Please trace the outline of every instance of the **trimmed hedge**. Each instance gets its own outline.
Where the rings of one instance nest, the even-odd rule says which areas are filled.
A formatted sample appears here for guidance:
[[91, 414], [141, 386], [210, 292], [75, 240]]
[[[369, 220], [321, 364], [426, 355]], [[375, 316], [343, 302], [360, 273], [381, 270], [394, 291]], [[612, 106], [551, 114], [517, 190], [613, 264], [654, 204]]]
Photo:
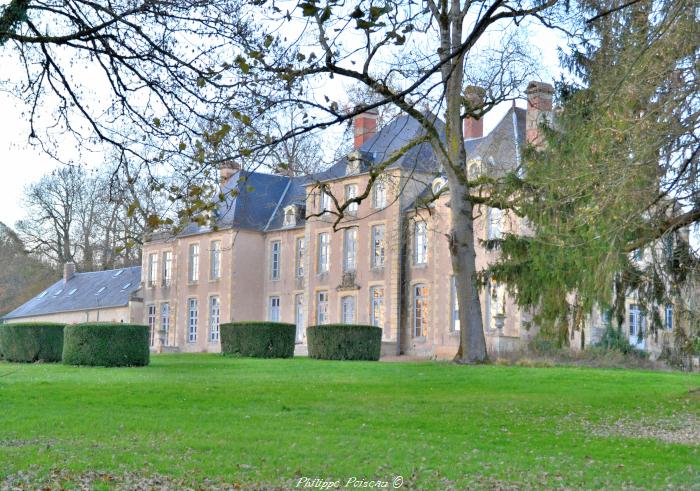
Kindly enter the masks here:
[[329, 324], [325, 325], [310, 326], [307, 330], [307, 340], [309, 357], [318, 359], [341, 360], [368, 360], [375, 361], [380, 358], [382, 329], [374, 326], [364, 325]]
[[221, 344], [222, 354], [233, 356], [268, 358], [290, 358], [294, 356], [296, 328], [294, 324], [271, 322], [248, 321], [250, 322], [223, 323], [220, 327]]
[[149, 364], [150, 357], [149, 344], [149, 326], [141, 325], [114, 323], [83, 323], [83, 324], [66, 325], [64, 335], [63, 360], [64, 364], [77, 365], [115, 367], [122, 366], [144, 366]]
[[60, 362], [62, 357], [64, 333], [64, 324], [50, 323], [18, 323], [0, 325], [0, 357], [12, 362]]

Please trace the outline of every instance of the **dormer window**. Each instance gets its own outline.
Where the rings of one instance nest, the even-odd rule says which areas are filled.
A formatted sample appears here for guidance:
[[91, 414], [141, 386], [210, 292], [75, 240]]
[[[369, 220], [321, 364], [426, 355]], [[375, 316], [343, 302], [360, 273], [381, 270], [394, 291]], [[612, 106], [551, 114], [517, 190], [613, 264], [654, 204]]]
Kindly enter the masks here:
[[432, 185], [432, 190], [433, 194], [437, 196], [446, 186], [447, 184], [447, 180], [443, 177], [438, 177], [433, 180]]
[[467, 164], [468, 175], [468, 179], [473, 181], [479, 178], [482, 174], [482, 163], [480, 158], [470, 160]]
[[359, 151], [355, 150], [349, 154], [347, 158], [346, 175], [352, 175], [360, 173], [361, 161], [362, 159]]
[[291, 227], [296, 226], [298, 217], [298, 209], [296, 205], [291, 205], [284, 208], [284, 221], [283, 225], [286, 227]]

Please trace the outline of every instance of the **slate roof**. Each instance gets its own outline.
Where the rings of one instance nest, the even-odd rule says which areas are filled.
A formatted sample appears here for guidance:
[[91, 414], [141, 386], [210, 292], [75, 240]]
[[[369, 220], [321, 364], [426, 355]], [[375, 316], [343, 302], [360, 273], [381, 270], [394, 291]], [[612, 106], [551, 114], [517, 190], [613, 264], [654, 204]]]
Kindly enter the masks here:
[[105, 308], [127, 306], [131, 295], [141, 287], [141, 266], [120, 269], [94, 272], [77, 273], [66, 282], [61, 279], [27, 302], [3, 317], [3, 319], [12, 319], [66, 312]]

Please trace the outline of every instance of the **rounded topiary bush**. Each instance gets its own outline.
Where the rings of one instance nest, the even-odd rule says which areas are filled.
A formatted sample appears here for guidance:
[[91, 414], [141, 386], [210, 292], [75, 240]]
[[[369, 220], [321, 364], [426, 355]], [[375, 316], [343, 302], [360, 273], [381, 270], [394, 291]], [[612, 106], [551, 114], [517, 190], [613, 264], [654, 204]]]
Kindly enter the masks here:
[[330, 324], [324, 325], [310, 326], [307, 330], [307, 340], [309, 357], [318, 359], [341, 360], [368, 360], [375, 361], [380, 358], [381, 350], [381, 337], [382, 329], [374, 326], [364, 325]]
[[221, 343], [222, 353], [226, 355], [246, 357], [275, 358], [288, 358], [293, 357], [294, 353], [296, 328], [294, 324], [271, 322], [263, 322], [251, 321], [247, 322], [227, 323], [220, 326]]
[[18, 323], [0, 325], [0, 352], [5, 360], [13, 362], [60, 362], [62, 358], [64, 331], [64, 324], [50, 323]]
[[63, 364], [112, 367], [123, 366], [144, 366], [149, 364], [150, 355], [149, 346], [149, 326], [141, 325], [114, 323], [84, 323], [80, 324], [66, 325], [64, 335], [63, 358]]

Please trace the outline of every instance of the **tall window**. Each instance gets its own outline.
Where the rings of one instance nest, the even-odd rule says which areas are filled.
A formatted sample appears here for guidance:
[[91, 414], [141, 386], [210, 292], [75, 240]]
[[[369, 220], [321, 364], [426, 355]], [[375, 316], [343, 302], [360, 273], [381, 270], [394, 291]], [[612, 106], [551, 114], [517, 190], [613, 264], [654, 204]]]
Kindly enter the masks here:
[[210, 279], [215, 280], [219, 279], [221, 275], [221, 241], [211, 241], [210, 258]]
[[425, 264], [427, 263], [428, 242], [427, 231], [427, 225], [425, 221], [416, 221], [414, 227], [414, 263], [418, 265]]
[[329, 258], [329, 243], [330, 237], [328, 233], [319, 233], [318, 236], [318, 247], [317, 270], [318, 273], [323, 273], [328, 272], [329, 268], [328, 260]]
[[304, 277], [305, 271], [305, 256], [306, 242], [303, 237], [296, 238], [295, 272], [296, 277], [300, 278]]
[[453, 275], [451, 278], [451, 309], [452, 331], [460, 331], [459, 306], [457, 292], [456, 278]]
[[371, 264], [372, 268], [381, 268], [384, 266], [385, 252], [385, 225], [374, 225], [371, 229], [372, 250], [371, 253]]
[[370, 321], [371, 325], [382, 328], [384, 324], [384, 288], [379, 286], [370, 287]]
[[413, 292], [413, 305], [414, 309], [413, 322], [413, 337], [421, 337], [426, 336], [428, 324], [428, 287], [422, 284], [414, 285]]
[[380, 209], [386, 207], [387, 201], [386, 183], [381, 179], [374, 182], [372, 197], [372, 208], [376, 209]]
[[199, 244], [191, 244], [189, 247], [189, 266], [188, 277], [190, 282], [197, 282], [199, 274]]
[[670, 331], [673, 330], [673, 305], [671, 304], [667, 304], [665, 308], [665, 328]]
[[355, 296], [344, 296], [341, 300], [342, 323], [347, 324], [355, 324]]
[[321, 291], [317, 293], [317, 322], [320, 326], [322, 324], [326, 324], [329, 322], [328, 309], [328, 291]]
[[319, 210], [321, 212], [323, 212], [331, 210], [331, 202], [330, 195], [325, 192], [323, 189], [320, 193], [320, 197]]
[[296, 341], [300, 343], [303, 339], [304, 329], [304, 294], [296, 294], [295, 297], [295, 313], [296, 335]]
[[629, 312], [629, 336], [644, 336], [644, 315], [642, 310], [640, 306], [636, 304], [631, 304]]
[[164, 340], [165, 345], [167, 346], [169, 341], [170, 309], [169, 303], [161, 303], [161, 315], [160, 324], [162, 333]]
[[344, 229], [344, 253], [343, 270], [346, 272], [354, 272], [356, 268], [357, 231], [357, 228], [355, 227]]
[[163, 286], [167, 287], [170, 286], [171, 281], [172, 277], [172, 252], [167, 251], [163, 253]]
[[220, 300], [218, 296], [211, 296], [209, 302], [209, 336], [210, 342], [218, 342], [220, 334]]
[[198, 300], [194, 298], [190, 298], [188, 301], [188, 342], [192, 343], [196, 342], [197, 338], [198, 314]]
[[280, 271], [281, 249], [281, 242], [277, 240], [270, 243], [270, 280], [280, 280]]
[[491, 329], [495, 329], [497, 328], [495, 315], [505, 315], [505, 284], [490, 280], [487, 285], [486, 308], [486, 325]]
[[[345, 200], [347, 201], [357, 196], [357, 185], [353, 184], [345, 185]], [[357, 214], [358, 208], [358, 203], [355, 202], [348, 205], [347, 210], [348, 213], [353, 215]]]
[[271, 296], [273, 297], [269, 297], [268, 314], [268, 320], [274, 322], [280, 322], [280, 297], [276, 296]]
[[158, 274], [158, 253], [153, 253], [149, 254], [148, 267], [148, 286], [152, 287], [156, 285]]
[[502, 236], [502, 232], [503, 210], [496, 208], [490, 208], [490, 206], [487, 210], [487, 236], [488, 240], [500, 239]]
[[151, 347], [155, 346], [156, 323], [156, 305], [149, 305], [147, 309], [147, 318], [149, 330], [149, 342]]

